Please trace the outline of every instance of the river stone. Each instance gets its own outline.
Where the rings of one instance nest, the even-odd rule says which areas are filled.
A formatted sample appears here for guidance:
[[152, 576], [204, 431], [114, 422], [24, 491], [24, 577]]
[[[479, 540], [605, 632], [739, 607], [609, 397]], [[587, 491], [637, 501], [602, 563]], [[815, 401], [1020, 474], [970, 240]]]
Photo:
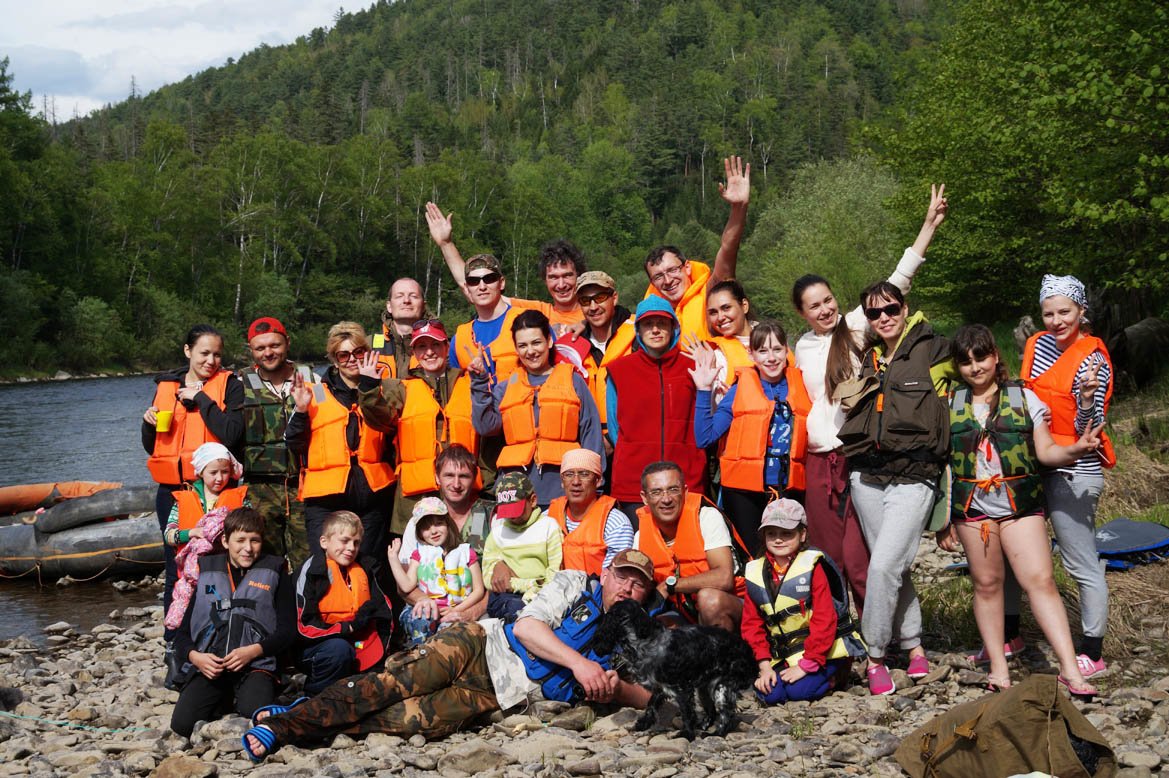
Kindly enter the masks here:
[[591, 707], [583, 705], [571, 709], [557, 715], [549, 722], [550, 726], [559, 728], [569, 731], [587, 731], [596, 720], [596, 713]]
[[525, 764], [532, 762], [543, 762], [554, 760], [562, 752], [581, 748], [581, 741], [561, 735], [545, 732], [536, 732], [527, 738], [513, 740], [504, 744], [501, 748], [516, 761]]
[[155, 769], [156, 765], [156, 761], [150, 754], [138, 752], [128, 754], [122, 758], [122, 762], [124, 766], [129, 772], [141, 774], [142, 773], [149, 773]]
[[436, 761], [439, 772], [454, 770], [473, 775], [490, 770], [498, 769], [517, 761], [513, 754], [500, 749], [479, 738], [475, 738], [451, 749]]
[[1116, 750], [1116, 755], [1119, 762], [1122, 766], [1131, 767], [1142, 767], [1150, 769], [1157, 767], [1161, 762], [1161, 757], [1155, 752], [1151, 750], [1142, 748], [1131, 748], [1121, 747]]
[[864, 753], [858, 745], [850, 740], [836, 742], [830, 750], [829, 757], [832, 761], [848, 764], [855, 764], [864, 761]]
[[567, 764], [565, 768], [570, 775], [577, 776], [593, 776], [601, 774], [601, 768], [600, 761], [595, 758], [590, 758], [580, 761]]
[[199, 759], [183, 755], [177, 754], [166, 758], [158, 766], [151, 778], [211, 778], [218, 775], [218, 768], [216, 764], [205, 762]]

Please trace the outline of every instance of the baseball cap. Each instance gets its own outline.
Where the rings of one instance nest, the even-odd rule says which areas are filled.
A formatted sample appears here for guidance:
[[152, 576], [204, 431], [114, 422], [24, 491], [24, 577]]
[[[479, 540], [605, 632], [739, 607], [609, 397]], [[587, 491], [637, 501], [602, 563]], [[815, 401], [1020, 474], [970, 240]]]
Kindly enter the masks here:
[[610, 569], [622, 568], [635, 570], [641, 573], [651, 584], [655, 579], [653, 563], [649, 556], [637, 549], [630, 548], [622, 551], [615, 555], [610, 565]]
[[287, 333], [282, 323], [277, 319], [273, 317], [261, 317], [253, 321], [249, 327], [247, 335], [248, 342], [258, 335], [272, 333], [277, 333], [287, 338]]
[[637, 306], [635, 313], [635, 322], [639, 322], [646, 318], [655, 316], [668, 317], [677, 323], [677, 316], [671, 304], [663, 298], [656, 295], [650, 295], [641, 301]]
[[468, 259], [464, 268], [464, 275], [478, 269], [488, 269], [493, 271], [502, 273], [502, 269], [498, 259], [494, 256], [490, 254], [478, 254]]
[[534, 487], [530, 480], [524, 473], [512, 471], [504, 474], [497, 479], [495, 484], [496, 502], [496, 516], [506, 519], [515, 519], [525, 516], [527, 512], [527, 502], [534, 492]]
[[412, 347], [419, 339], [428, 338], [441, 342], [447, 342], [449, 339], [443, 323], [436, 319], [424, 319], [414, 323], [411, 333], [410, 344]]
[[578, 277], [576, 285], [576, 292], [579, 293], [583, 288], [591, 285], [605, 288], [613, 291], [617, 290], [614, 279], [605, 272], [596, 270], [583, 273]]
[[759, 532], [769, 527], [784, 529], [795, 529], [802, 526], [806, 526], [807, 521], [804, 507], [794, 500], [786, 498], [780, 498], [769, 503], [765, 508], [762, 515]]
[[431, 496], [422, 498], [415, 506], [412, 511], [411, 519], [420, 519], [425, 516], [436, 515], [449, 515], [449, 510], [447, 506], [440, 498]]

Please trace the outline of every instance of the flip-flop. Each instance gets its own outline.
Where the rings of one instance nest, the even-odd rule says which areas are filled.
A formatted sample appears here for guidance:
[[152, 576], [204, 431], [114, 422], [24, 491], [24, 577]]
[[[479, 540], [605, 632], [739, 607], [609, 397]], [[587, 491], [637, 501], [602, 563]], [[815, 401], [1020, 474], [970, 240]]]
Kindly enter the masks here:
[[1090, 702], [1098, 693], [1096, 689], [1076, 688], [1071, 686], [1068, 680], [1061, 675], [1057, 676], [1058, 683], [1064, 686], [1072, 697], [1083, 701]]
[[[276, 749], [277, 738], [274, 732], [266, 726], [258, 725], [248, 730], [241, 738], [244, 752], [253, 763], [260, 763]], [[257, 739], [266, 751], [261, 755], [255, 754], [248, 740], [249, 736]]]
[[258, 718], [259, 714], [266, 712], [269, 716], [283, 714], [307, 701], [309, 697], [300, 697], [288, 705], [272, 704], [259, 707], [253, 713], [251, 720], [253, 726], [259, 725], [264, 719]]

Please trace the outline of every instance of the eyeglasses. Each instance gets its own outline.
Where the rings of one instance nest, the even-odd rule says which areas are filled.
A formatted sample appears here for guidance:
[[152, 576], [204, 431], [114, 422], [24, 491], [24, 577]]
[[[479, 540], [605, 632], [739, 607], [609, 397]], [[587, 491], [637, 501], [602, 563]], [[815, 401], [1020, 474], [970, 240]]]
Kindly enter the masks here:
[[880, 319], [882, 315], [886, 315], [890, 317], [896, 316], [903, 309], [903, 304], [897, 303], [891, 303], [881, 307], [866, 307], [864, 310], [865, 317], [870, 321], [876, 321]]
[[617, 582], [623, 585], [628, 584], [632, 590], [644, 591], [649, 588], [647, 583], [640, 575], [625, 572], [620, 568], [613, 568], [610, 572]]
[[605, 291], [590, 295], [578, 295], [577, 299], [580, 306], [588, 306], [594, 303], [604, 303], [613, 297], [614, 292], [610, 291]]
[[683, 273], [684, 264], [680, 264], [672, 267], [664, 269], [656, 274], [650, 276], [650, 281], [654, 286], [658, 286], [668, 278], [679, 278]]
[[560, 474], [562, 480], [569, 481], [587, 481], [597, 478], [597, 475], [591, 471], [581, 470], [573, 470], [569, 471], [562, 471]]
[[651, 500], [658, 500], [666, 496], [676, 497], [682, 494], [683, 487], [679, 485], [675, 485], [664, 488], [657, 488], [647, 491], [646, 494]]
[[466, 283], [468, 287], [473, 287], [483, 285], [488, 285], [496, 283], [503, 277], [499, 272], [492, 272], [481, 276], [466, 277]]
[[369, 353], [369, 349], [365, 347], [360, 347], [351, 351], [338, 351], [333, 355], [338, 364], [348, 363], [351, 359], [359, 360], [363, 358]]

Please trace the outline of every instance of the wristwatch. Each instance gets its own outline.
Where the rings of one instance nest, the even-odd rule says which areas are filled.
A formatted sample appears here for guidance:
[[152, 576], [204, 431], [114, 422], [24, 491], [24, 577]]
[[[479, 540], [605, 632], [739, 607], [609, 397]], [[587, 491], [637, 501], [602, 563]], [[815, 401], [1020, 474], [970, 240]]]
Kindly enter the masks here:
[[676, 575], [670, 575], [664, 581], [666, 588], [667, 595], [672, 597], [675, 593], [675, 589], [679, 579]]

